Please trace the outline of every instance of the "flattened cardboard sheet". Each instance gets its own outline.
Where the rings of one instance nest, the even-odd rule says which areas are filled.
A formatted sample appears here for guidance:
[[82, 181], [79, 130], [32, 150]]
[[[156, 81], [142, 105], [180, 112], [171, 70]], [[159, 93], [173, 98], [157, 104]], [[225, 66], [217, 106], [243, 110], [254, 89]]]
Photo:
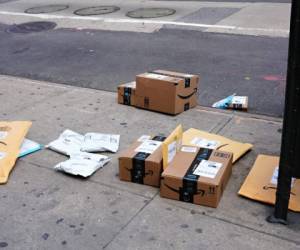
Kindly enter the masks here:
[[16, 160], [19, 156], [21, 146], [28, 131], [32, 123], [29, 121], [14, 121], [12, 122], [0, 122], [0, 184], [5, 184], [8, 180], [9, 175], [15, 164]]
[[[255, 163], [239, 191], [238, 194], [247, 198], [261, 202], [273, 205], [275, 204], [276, 196], [276, 190], [277, 186], [274, 180], [276, 176], [276, 169], [279, 165], [279, 157], [276, 156], [260, 155], [257, 158]], [[292, 183], [291, 196], [290, 194], [289, 210], [296, 212], [300, 212], [300, 179], [295, 179]]]
[[243, 143], [236, 141], [232, 140], [222, 136], [191, 128], [183, 133], [183, 139], [182, 144], [185, 145], [195, 146], [207, 148], [212, 149], [218, 149], [224, 151], [233, 153], [233, 163], [234, 163], [241, 157], [250, 150], [254, 146], [251, 144], [247, 143]]

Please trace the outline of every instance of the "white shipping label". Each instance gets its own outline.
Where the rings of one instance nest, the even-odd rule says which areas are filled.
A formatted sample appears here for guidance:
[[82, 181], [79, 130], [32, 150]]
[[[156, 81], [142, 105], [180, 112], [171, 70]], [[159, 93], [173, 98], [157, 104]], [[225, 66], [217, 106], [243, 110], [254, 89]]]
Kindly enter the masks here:
[[6, 154], [5, 152], [0, 152], [0, 160], [4, 158], [5, 158]]
[[240, 104], [245, 105], [246, 103], [246, 96], [234, 96], [231, 103], [234, 104]]
[[158, 74], [148, 73], [146, 76], [149, 78], [163, 80], [168, 78], [168, 76], [160, 75]]
[[206, 138], [195, 137], [190, 143], [194, 145], [202, 148], [215, 149], [220, 145], [220, 142], [218, 141], [210, 140], [204, 139]]
[[5, 139], [8, 133], [7, 131], [0, 131], [0, 140], [1, 140]]
[[222, 166], [222, 163], [215, 162], [206, 160], [202, 160], [199, 164], [197, 168], [195, 170], [193, 174], [205, 177], [212, 178], [212, 179], [215, 178], [218, 172]]
[[143, 142], [140, 146], [135, 149], [135, 152], [141, 152], [151, 154], [157, 149], [158, 149], [160, 145], [161, 147], [162, 142], [158, 141], [151, 140], [147, 140]]
[[[272, 177], [270, 181], [270, 183], [276, 186], [277, 186], [278, 177], [279, 173], [279, 167], [276, 167], [273, 173]], [[294, 186], [295, 178], [292, 178], [291, 187], [292, 187]]]
[[197, 148], [195, 147], [193, 147], [183, 146], [181, 149], [182, 152], [195, 153], [197, 152]]
[[143, 142], [150, 139], [152, 137], [149, 135], [143, 135], [136, 141], [141, 142]]
[[173, 142], [168, 145], [168, 163], [170, 163], [172, 161], [176, 154], [177, 150], [177, 142], [175, 141]]

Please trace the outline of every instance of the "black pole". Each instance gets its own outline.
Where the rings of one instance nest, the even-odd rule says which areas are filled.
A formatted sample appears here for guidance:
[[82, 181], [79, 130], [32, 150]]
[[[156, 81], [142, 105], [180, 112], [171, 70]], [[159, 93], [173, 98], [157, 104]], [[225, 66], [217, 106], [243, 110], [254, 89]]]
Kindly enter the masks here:
[[278, 183], [276, 195], [276, 201], [274, 214], [266, 219], [270, 222], [275, 223], [287, 224], [287, 219], [288, 207], [290, 196], [292, 177], [300, 177], [299, 149], [300, 131], [300, 0], [292, 0], [290, 29], [289, 52], [288, 60], [287, 81], [286, 87], [285, 108], [283, 127], [281, 151], [279, 170]]

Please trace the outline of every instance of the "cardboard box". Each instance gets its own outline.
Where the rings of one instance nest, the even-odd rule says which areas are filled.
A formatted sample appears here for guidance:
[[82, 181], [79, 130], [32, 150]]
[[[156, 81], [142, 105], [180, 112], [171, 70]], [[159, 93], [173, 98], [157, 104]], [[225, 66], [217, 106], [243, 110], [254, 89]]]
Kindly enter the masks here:
[[118, 88], [118, 103], [121, 104], [135, 106], [135, 102], [136, 82], [134, 81], [132, 82], [131, 82], [119, 85]]
[[192, 128], [190, 128], [190, 129], [184, 132], [183, 135], [183, 139], [182, 144], [185, 145], [189, 145], [193, 146], [204, 147], [212, 149], [218, 149], [224, 151], [233, 153], [233, 163], [234, 163], [245, 154], [250, 150], [252, 149], [253, 145], [248, 143], [244, 143], [232, 140], [222, 136], [210, 133]]
[[160, 74], [155, 72], [141, 74], [136, 76], [136, 106], [142, 108], [146, 109], [175, 115], [194, 107], [197, 105], [198, 78], [194, 76], [190, 75], [190, 78], [177, 76], [171, 76], [164, 74]]
[[249, 110], [248, 109], [248, 97], [246, 96], [234, 96], [231, 103], [229, 104], [228, 108], [231, 109], [245, 111]]
[[182, 146], [180, 151], [176, 155], [173, 160], [162, 174], [160, 192], [161, 197], [202, 205], [213, 207], [217, 207], [223, 192], [232, 172], [232, 153], [216, 150], [187, 146]]
[[162, 146], [161, 148], [162, 142], [166, 138], [162, 136], [156, 136], [151, 138], [150, 136], [142, 136], [132, 145], [126, 150], [121, 153], [119, 159], [119, 176], [120, 180], [132, 182], [142, 184], [159, 187], [160, 183], [160, 177], [163, 169]]
[[[245, 180], [243, 184], [238, 193], [239, 195], [261, 202], [273, 205], [275, 204], [276, 197], [277, 183], [279, 161], [279, 157], [275, 156], [259, 155], [256, 160], [256, 161], [249, 174]], [[300, 179], [293, 179], [292, 182], [290, 200], [289, 205], [289, 209], [295, 212], [300, 212]]]

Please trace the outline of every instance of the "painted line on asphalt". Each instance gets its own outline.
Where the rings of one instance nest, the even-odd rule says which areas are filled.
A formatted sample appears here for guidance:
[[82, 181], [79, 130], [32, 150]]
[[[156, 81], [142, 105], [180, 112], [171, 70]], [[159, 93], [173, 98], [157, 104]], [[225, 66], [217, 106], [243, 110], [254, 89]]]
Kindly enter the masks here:
[[111, 18], [96, 17], [86, 16], [66, 16], [60, 15], [38, 14], [31, 14], [25, 13], [4, 11], [0, 11], [0, 15], [20, 16], [25, 17], [33, 17], [43, 19], [49, 19], [72, 20], [76, 20], [97, 21], [101, 21], [105, 23], [115, 23], [138, 24], [147, 24], [168, 25], [194, 27], [211, 29], [232, 31], [249, 32], [263, 32], [267, 34], [280, 34], [285, 36], [289, 36], [289, 30], [283, 29], [261, 28], [251, 28], [243, 27], [228, 25], [224, 25], [196, 23], [191, 23], [171, 21], [161, 20], [137, 19], [115, 18], [117, 19]]

